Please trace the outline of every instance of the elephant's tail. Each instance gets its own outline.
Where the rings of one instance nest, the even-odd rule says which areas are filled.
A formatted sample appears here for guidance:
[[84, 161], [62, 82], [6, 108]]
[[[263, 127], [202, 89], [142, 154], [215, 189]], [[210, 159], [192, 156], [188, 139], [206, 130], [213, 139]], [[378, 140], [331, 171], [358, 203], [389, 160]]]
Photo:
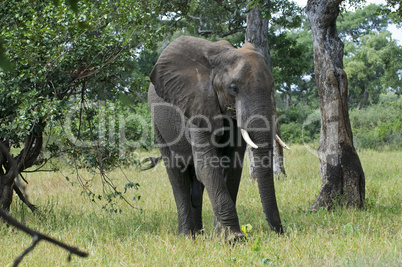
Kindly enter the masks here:
[[153, 168], [162, 160], [162, 156], [155, 158], [154, 157], [150, 157], [143, 160], [140, 164], [140, 171], [145, 171]]

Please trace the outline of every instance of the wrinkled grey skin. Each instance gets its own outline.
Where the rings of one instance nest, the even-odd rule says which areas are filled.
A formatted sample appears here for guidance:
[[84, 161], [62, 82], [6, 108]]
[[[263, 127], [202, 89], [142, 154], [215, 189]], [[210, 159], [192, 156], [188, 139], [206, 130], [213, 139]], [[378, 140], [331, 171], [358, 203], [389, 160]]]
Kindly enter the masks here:
[[277, 232], [283, 232], [276, 200], [272, 167], [272, 115], [270, 93], [273, 87], [273, 79], [263, 56], [257, 52], [250, 43], [236, 50], [226, 41], [213, 42], [192, 37], [180, 37], [173, 42], [163, 51], [150, 76], [151, 82], [148, 95], [156, 136], [173, 190], [178, 212], [178, 234], [192, 234], [202, 230], [202, 198], [205, 186], [214, 211], [214, 224], [219, 228], [224, 229], [229, 236], [242, 237], [235, 205], [239, 186], [246, 143], [241, 137], [240, 128], [246, 129], [259, 148], [255, 149], [255, 157], [261, 158], [261, 163], [257, 170], [257, 178], [263, 209], [270, 227]]

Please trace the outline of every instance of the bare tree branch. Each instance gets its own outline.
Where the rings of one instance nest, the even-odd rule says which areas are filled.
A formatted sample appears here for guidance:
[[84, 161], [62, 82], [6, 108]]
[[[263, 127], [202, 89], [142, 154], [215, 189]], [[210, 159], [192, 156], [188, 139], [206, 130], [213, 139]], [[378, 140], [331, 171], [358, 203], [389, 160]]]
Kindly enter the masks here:
[[241, 32], [245, 30], [247, 28], [245, 27], [239, 27], [241, 28], [236, 28], [226, 32], [220, 35], [221, 39], [222, 38], [229, 36], [238, 32]]
[[14, 267], [18, 266], [26, 255], [34, 249], [35, 247], [39, 242], [40, 241], [37, 236], [34, 236], [33, 238], [33, 242], [30, 247], [27, 248], [20, 256], [15, 259], [13, 266]]
[[34, 212], [36, 210], [36, 206], [31, 203], [21, 190], [15, 183], [13, 186], [13, 189], [16, 193], [22, 202], [26, 204], [31, 211]]
[[70, 246], [62, 242], [56, 240], [46, 235], [40, 233], [22, 224], [9, 215], [9, 214], [2, 209], [0, 209], [0, 216], [8, 223], [25, 232], [33, 237], [33, 241], [32, 245], [25, 250], [15, 261], [13, 266], [18, 266], [21, 261], [22, 261], [23, 257], [27, 255], [31, 251], [32, 251], [39, 242], [39, 241], [44, 240], [54, 244], [65, 249], [71, 253], [81, 257], [87, 257], [89, 253], [78, 250], [78, 248]]
[[199, 20], [199, 24], [198, 33], [199, 34], [203, 36], [204, 35], [212, 34], [214, 32], [211, 30], [204, 30], [202, 29], [203, 27], [202, 15], [199, 16], [201, 17], [197, 17], [190, 15], [189, 14], [189, 18], [196, 19], [194, 20]]
[[40, 129], [39, 132], [35, 134], [33, 130], [25, 139], [24, 146], [24, 147], [18, 156], [16, 160], [18, 168], [18, 172], [20, 172], [32, 166], [36, 160], [42, 149], [43, 137], [43, 129], [45, 125], [44, 124], [46, 123], [41, 123], [42, 125], [38, 124], [38, 127], [41, 127], [41, 131]]

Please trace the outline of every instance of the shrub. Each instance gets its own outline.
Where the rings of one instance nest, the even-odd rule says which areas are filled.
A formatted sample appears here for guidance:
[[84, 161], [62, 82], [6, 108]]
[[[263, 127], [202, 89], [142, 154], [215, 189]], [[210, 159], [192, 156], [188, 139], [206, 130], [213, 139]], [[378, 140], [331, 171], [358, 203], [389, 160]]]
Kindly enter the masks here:
[[394, 98], [394, 94], [389, 94], [380, 98], [380, 103], [376, 105], [372, 105], [360, 110], [352, 110], [350, 113], [350, 117], [354, 138], [355, 147], [359, 149], [401, 149], [402, 139], [401, 133], [402, 131], [402, 99], [398, 97]]

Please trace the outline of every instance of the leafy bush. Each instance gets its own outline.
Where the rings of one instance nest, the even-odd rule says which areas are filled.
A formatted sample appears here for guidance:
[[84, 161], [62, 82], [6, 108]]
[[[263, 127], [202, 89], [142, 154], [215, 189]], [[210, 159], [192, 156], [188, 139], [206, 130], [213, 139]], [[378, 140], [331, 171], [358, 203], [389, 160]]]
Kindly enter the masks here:
[[375, 105], [369, 106], [361, 110], [352, 110], [350, 113], [350, 117], [354, 138], [354, 143], [356, 148], [364, 149], [401, 149], [402, 139], [402, 99], [394, 94], [382, 95], [379, 104]]
[[153, 145], [153, 130], [151, 126], [151, 116], [147, 104], [138, 104], [134, 106], [123, 105], [118, 101], [100, 101], [92, 103], [86, 103], [84, 108], [81, 109], [81, 103], [77, 102], [73, 102], [69, 103], [62, 120], [53, 125], [48, 133], [49, 141], [46, 147], [49, 152], [56, 154], [62, 154], [69, 163], [79, 167], [94, 168], [99, 164], [104, 169], [110, 169], [120, 164], [136, 164], [138, 159], [134, 157], [133, 151], [142, 147], [149, 147]]

